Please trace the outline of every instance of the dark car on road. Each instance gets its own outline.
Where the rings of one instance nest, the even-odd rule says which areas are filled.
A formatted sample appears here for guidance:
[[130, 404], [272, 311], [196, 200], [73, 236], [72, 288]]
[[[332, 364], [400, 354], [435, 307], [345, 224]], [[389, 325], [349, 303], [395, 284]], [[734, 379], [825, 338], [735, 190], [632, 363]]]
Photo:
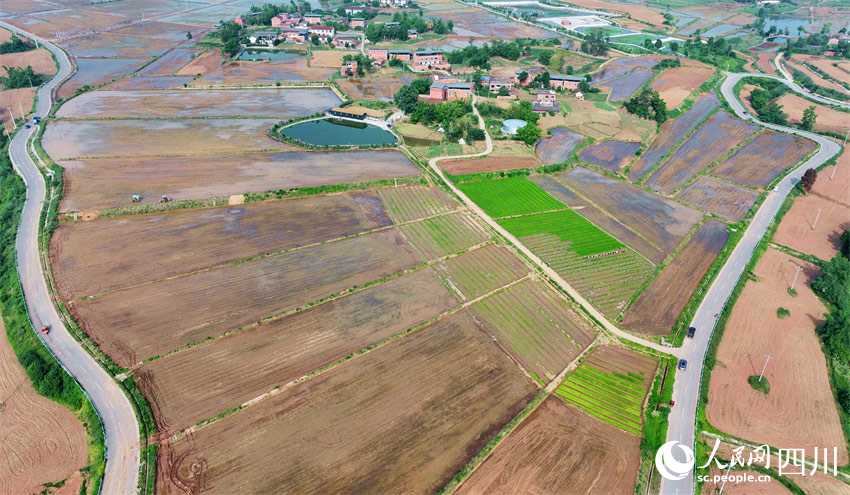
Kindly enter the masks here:
[[689, 338], [693, 338], [695, 334], [696, 328], [694, 327], [689, 327], [687, 334], [688, 339]]
[[678, 369], [684, 371], [687, 369], [687, 360], [683, 359], [680, 359], [678, 365]]

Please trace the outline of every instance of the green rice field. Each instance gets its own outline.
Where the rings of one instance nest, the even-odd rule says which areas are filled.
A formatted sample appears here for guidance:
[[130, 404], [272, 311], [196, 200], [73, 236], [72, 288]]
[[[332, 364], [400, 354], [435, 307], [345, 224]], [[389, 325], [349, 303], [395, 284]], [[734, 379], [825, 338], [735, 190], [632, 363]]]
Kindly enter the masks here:
[[513, 177], [501, 179], [461, 183], [457, 186], [471, 199], [482, 208], [491, 216], [495, 218], [566, 209], [566, 205], [557, 200], [532, 182], [523, 177]]
[[623, 248], [625, 246], [573, 210], [564, 210], [520, 217], [506, 218], [499, 221], [507, 230], [518, 237], [525, 237], [537, 234], [550, 234], [556, 236], [563, 243], [569, 243], [567, 249], [580, 256], [584, 256], [608, 252]]
[[431, 260], [462, 251], [487, 240], [488, 236], [482, 227], [469, 215], [465, 213], [454, 213], [426, 219], [398, 227], [407, 241], [411, 243], [424, 260]]

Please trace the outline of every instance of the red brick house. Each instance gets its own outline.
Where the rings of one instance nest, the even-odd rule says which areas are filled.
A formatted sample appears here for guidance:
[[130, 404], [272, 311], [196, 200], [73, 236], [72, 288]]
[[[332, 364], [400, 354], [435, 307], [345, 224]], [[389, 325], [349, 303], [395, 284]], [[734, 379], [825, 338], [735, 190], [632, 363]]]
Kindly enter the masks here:
[[453, 82], [449, 83], [439, 81], [432, 83], [427, 96], [423, 95], [419, 98], [435, 103], [470, 98], [472, 94], [472, 84], [468, 82], [464, 83]]
[[414, 66], [420, 69], [447, 69], [452, 68], [450, 64], [444, 60], [442, 50], [421, 50], [413, 53], [413, 66]]
[[350, 21], [349, 25], [352, 29], [357, 28], [365, 29], [366, 25], [366, 22], [364, 18], [352, 18]]
[[584, 77], [553, 74], [550, 74], [549, 83], [551, 88], [560, 89], [566, 89], [574, 92], [574, 91], [578, 90], [579, 83], [584, 79]]

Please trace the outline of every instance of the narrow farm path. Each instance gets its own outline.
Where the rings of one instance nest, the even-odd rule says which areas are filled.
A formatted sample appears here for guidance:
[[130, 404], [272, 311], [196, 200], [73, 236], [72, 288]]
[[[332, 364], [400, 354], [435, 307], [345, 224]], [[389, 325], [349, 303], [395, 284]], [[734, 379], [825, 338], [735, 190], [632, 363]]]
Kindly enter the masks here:
[[492, 140], [487, 131], [483, 119], [475, 106], [477, 97], [473, 95], [473, 113], [478, 119], [478, 126], [485, 132], [486, 147], [485, 151], [474, 154], [438, 157], [430, 159], [428, 163], [432, 171], [440, 177], [457, 196], [461, 198], [465, 205], [495, 230], [512, 243], [548, 276], [572, 297], [579, 305], [608, 331], [620, 338], [652, 349], [658, 352], [679, 356], [681, 350], [663, 346], [635, 336], [620, 329], [594, 307], [562, 277], [554, 270], [548, 266], [518, 239], [499, 224], [467, 196], [452, 182], [448, 179], [442, 170], [438, 167], [438, 163], [443, 160], [471, 158], [484, 156], [492, 152], [493, 148]]

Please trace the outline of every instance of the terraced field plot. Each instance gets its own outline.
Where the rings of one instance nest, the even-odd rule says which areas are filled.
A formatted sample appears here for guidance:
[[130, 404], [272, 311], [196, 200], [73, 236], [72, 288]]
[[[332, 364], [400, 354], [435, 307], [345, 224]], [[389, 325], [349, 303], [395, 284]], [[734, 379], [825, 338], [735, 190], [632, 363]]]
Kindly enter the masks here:
[[600, 88], [611, 88], [611, 93], [609, 99], [612, 101], [619, 101], [627, 99], [631, 96], [654, 75], [653, 71], [639, 68], [636, 68], [627, 75], [620, 78], [606, 81]]
[[712, 169], [711, 174], [731, 180], [750, 187], [765, 188], [777, 177], [816, 149], [815, 142], [792, 135], [781, 133], [770, 130], [766, 130], [756, 138], [744, 146], [722, 163]]
[[609, 81], [623, 76], [638, 67], [646, 69], [654, 67], [659, 62], [653, 57], [641, 57], [637, 58], [627, 58], [614, 60], [606, 64], [602, 70], [592, 75], [591, 85], [593, 86], [605, 84]]
[[524, 177], [514, 177], [510, 178], [461, 183], [457, 186], [471, 199], [489, 214], [494, 217], [501, 217], [555, 210], [564, 209], [565, 205], [561, 203]]
[[[146, 364], [136, 374], [136, 382], [154, 407], [155, 417], [162, 432], [168, 432], [187, 427], [270, 391], [361, 348], [374, 344], [430, 319], [458, 304], [431, 270], [426, 268], [298, 312], [164, 357]], [[213, 387], [187, 387], [186, 383], [199, 383], [214, 382], [220, 385]]]
[[570, 304], [546, 284], [537, 280], [525, 280], [475, 304], [469, 308], [483, 323], [488, 332], [495, 336], [498, 342], [507, 347], [511, 353], [543, 386], [553, 379], [593, 341], [595, 334], [592, 324], [571, 308]]
[[131, 76], [120, 79], [105, 87], [104, 90], [151, 90], [179, 89], [194, 80], [194, 76], [139, 76], [131, 75]]
[[85, 85], [96, 86], [124, 76], [148, 62], [150, 59], [140, 58], [121, 59], [107, 58], [76, 58], [75, 62], [77, 66], [76, 72], [62, 84], [57, 93], [58, 98], [66, 98], [73, 95], [75, 91]]
[[472, 216], [466, 213], [455, 213], [426, 219], [415, 223], [400, 226], [399, 230], [407, 241], [411, 244], [424, 259], [434, 259], [465, 250], [488, 239], [487, 233]]
[[659, 92], [660, 97], [667, 103], [668, 109], [672, 109], [680, 106], [691, 93], [707, 81], [714, 74], [714, 69], [708, 68], [703, 69], [692, 67], [679, 67], [666, 69], [650, 85], [651, 88]]
[[281, 82], [327, 81], [331, 75], [339, 70], [335, 68], [308, 67], [305, 57], [294, 58], [264, 62], [240, 61], [229, 63], [214, 71], [196, 80], [191, 86], [198, 87], [233, 85], [249, 85], [266, 84], [270, 85]]
[[650, 176], [646, 183], [652, 188], [666, 194], [670, 194], [707, 167], [718, 160], [743, 141], [759, 130], [759, 126], [733, 118], [726, 110], [720, 110], [707, 121], [662, 165]]
[[388, 215], [397, 223], [401, 223], [445, 213], [454, 209], [458, 206], [437, 187], [410, 186], [403, 187], [385, 188], [377, 190], [377, 194], [383, 203]]
[[579, 368], [569, 375], [555, 392], [562, 400], [603, 421], [631, 433], [638, 435], [642, 434], [642, 408], [644, 399], [653, 378], [657, 364], [655, 360], [646, 356], [616, 347], [605, 346], [595, 349]]
[[200, 53], [198, 50], [183, 48], [175, 48], [168, 52], [140, 71], [139, 74], [145, 76], [162, 76], [172, 74], [176, 72], [192, 60]]
[[577, 167], [571, 171], [555, 175], [556, 179], [563, 183], [579, 196], [590, 202], [621, 222], [631, 230], [637, 233], [666, 254], [672, 253], [683, 239], [690, 233], [702, 217], [702, 213], [668, 199], [659, 196], [626, 182], [609, 178], [581, 167]]
[[625, 308], [635, 293], [654, 270], [653, 264], [595, 226], [571, 209], [553, 212], [502, 219], [498, 222], [516, 236], [536, 254], [604, 312], [610, 316], [615, 316]]
[[[379, 198], [372, 192], [326, 195], [206, 209], [183, 210], [154, 214], [126, 216], [63, 224], [54, 231], [50, 246], [52, 266], [56, 285], [63, 299], [71, 299], [165, 278], [179, 274], [269, 253], [286, 250], [391, 225]], [[157, 260], [154, 264], [140, 260]]]
[[451, 258], [434, 265], [434, 270], [450, 291], [462, 301], [473, 300], [528, 275], [530, 270], [520, 260], [504, 247], [493, 245], [488, 245]]
[[[183, 495], [175, 480], [203, 488], [205, 494], [231, 494], [235, 485], [247, 493], [433, 493], [441, 487], [535, 396], [537, 388], [479, 328], [465, 309], [376, 350], [342, 364], [179, 439], [162, 458], [174, 461], [161, 463], [158, 471], [158, 493]], [[202, 459], [203, 470], [193, 477], [191, 467]]]
[[109, 33], [103, 33], [62, 42], [63, 47], [76, 57], [98, 57], [135, 58], [159, 56], [175, 45], [174, 41], [113, 34]]
[[625, 142], [613, 140], [609, 140], [583, 149], [579, 154], [582, 159], [588, 162], [610, 171], [617, 172], [629, 162], [641, 145], [639, 142]]
[[91, 159], [62, 162], [65, 172], [65, 190], [61, 207], [62, 211], [84, 211], [88, 209], [131, 205], [131, 194], [142, 195], [142, 204], [156, 203], [161, 195], [166, 194], [176, 200], [209, 198], [217, 196], [345, 183], [353, 183], [420, 175], [421, 171], [401, 152], [393, 150], [381, 151], [359, 150], [355, 151], [329, 152], [245, 153], [230, 155], [205, 155], [166, 157], [112, 159]]
[[708, 220], [685, 245], [672, 262], [659, 274], [639, 297], [628, 311], [622, 322], [623, 326], [631, 330], [648, 335], [668, 335], [673, 328], [680, 314], [684, 311], [708, 270], [728, 240], [729, 235], [726, 229], [726, 224], [717, 220]]
[[636, 181], [642, 178], [690, 132], [720, 104], [713, 90], [708, 95], [700, 98], [688, 112], [663, 124], [659, 133], [648, 148], [632, 166], [629, 175], [629, 180]]
[[585, 138], [581, 135], [565, 127], [556, 127], [551, 130], [551, 136], [543, 138], [536, 143], [535, 148], [535, 152], [540, 160], [545, 164], [549, 165], [564, 162], [571, 156], [573, 151]]
[[758, 192], [733, 184], [721, 180], [710, 176], [704, 175], [699, 177], [677, 194], [676, 198], [734, 222], [741, 221], [759, 196]]

